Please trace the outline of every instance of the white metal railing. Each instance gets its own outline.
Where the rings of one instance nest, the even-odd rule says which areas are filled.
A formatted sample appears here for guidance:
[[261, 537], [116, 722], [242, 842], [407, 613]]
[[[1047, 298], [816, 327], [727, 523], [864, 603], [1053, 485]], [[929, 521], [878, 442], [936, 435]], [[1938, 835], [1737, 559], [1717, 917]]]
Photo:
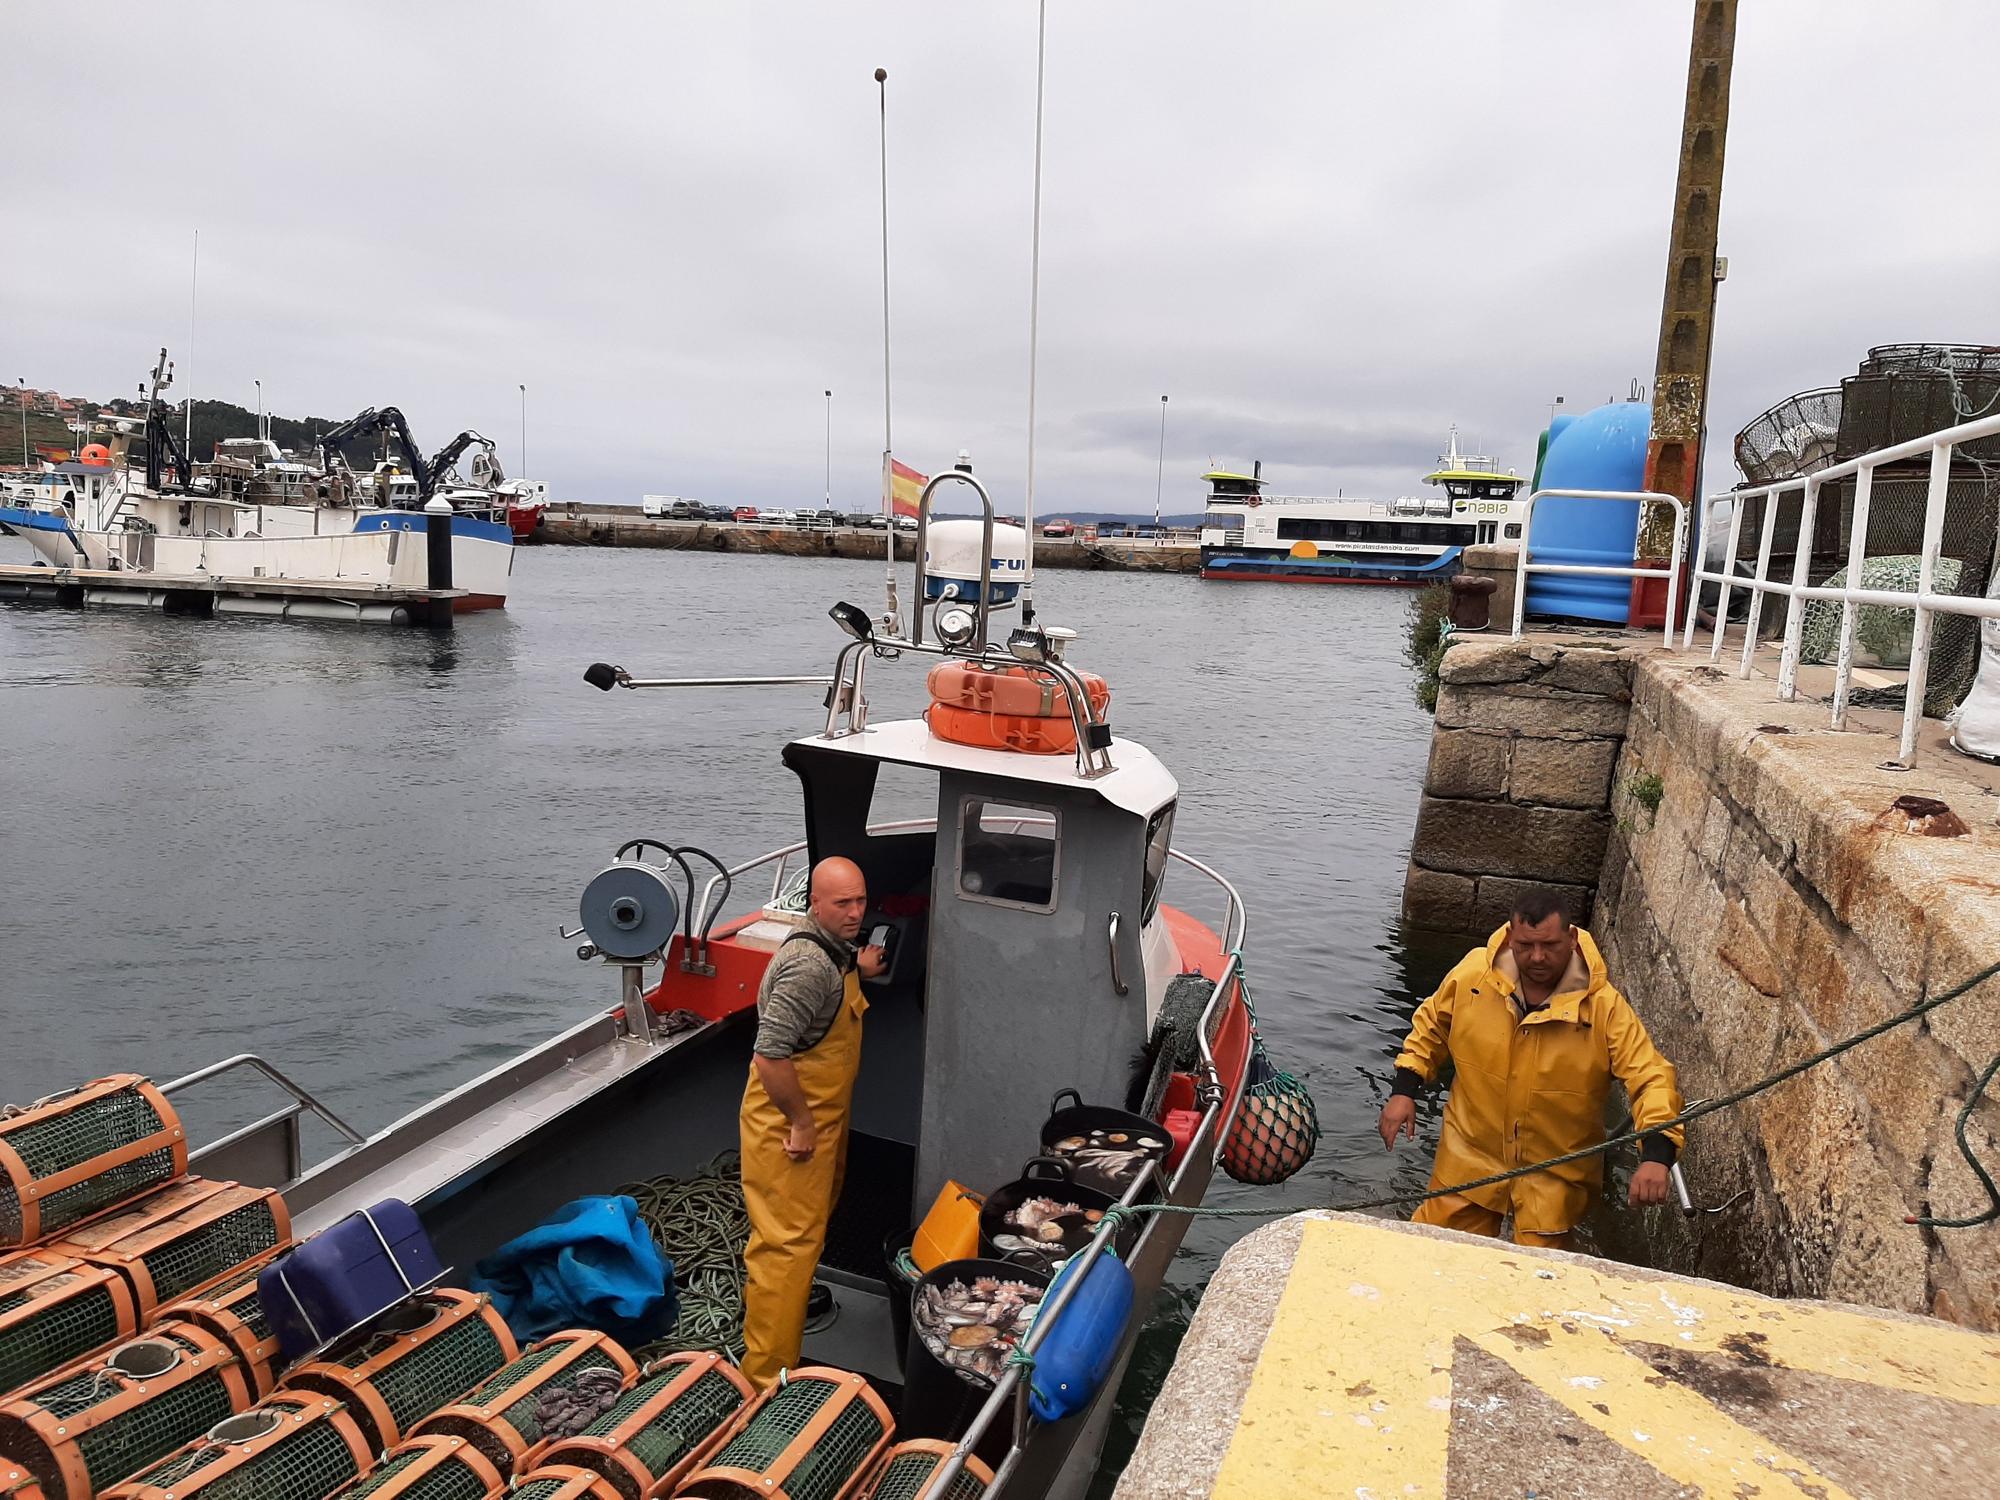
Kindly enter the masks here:
[[[1897, 764], [1913, 765], [1927, 684], [1934, 618], [1937, 613], [2000, 619], [2000, 599], [1935, 593], [1934, 586], [1947, 509], [1952, 454], [1957, 445], [2000, 433], [2000, 412], [1851, 459], [1812, 474], [1713, 496], [1700, 514], [1683, 645], [1692, 648], [1703, 584], [1717, 584], [1718, 596], [1711, 628], [1710, 659], [1720, 659], [1732, 589], [1748, 588], [1750, 597], [1737, 676], [1749, 678], [1758, 646], [1764, 596], [1775, 593], [1787, 601], [1777, 692], [1782, 701], [1796, 700], [1805, 602], [1813, 600], [1839, 601], [1842, 606], [1830, 727], [1844, 728], [1850, 696], [1857, 609], [1863, 606], [1912, 610], [1915, 616]], [[1880, 466], [1919, 458], [1929, 454], [1929, 472], [1916, 592], [1861, 588], [1874, 474]], [[1814, 586], [1807, 583], [1820, 490], [1827, 484], [1852, 476], [1856, 479], [1844, 586]], [[1795, 490], [1800, 498], [1799, 532], [1789, 584], [1768, 577], [1779, 505]], [[1747, 581], [1734, 573], [1746, 509], [1752, 501], [1762, 503], [1756, 570]], [[1708, 570], [1705, 557], [1714, 504], [1729, 505], [1728, 537], [1720, 570]]]
[[[1665, 646], [1672, 647], [1678, 608], [1678, 593], [1685, 538], [1685, 506], [1678, 497], [1658, 492], [1624, 492], [1570, 489], [1537, 490], [1527, 498], [1517, 556], [1512, 638], [1520, 640], [1523, 630], [1528, 575], [1534, 572], [1555, 575], [1666, 579], [1667, 592], [1663, 638]], [[1674, 513], [1674, 529], [1668, 564], [1664, 566], [1560, 564], [1532, 561], [1533, 523], [1536, 504], [1546, 498], [1639, 503], [1642, 528], [1645, 508], [1650, 505], [1668, 505]]]

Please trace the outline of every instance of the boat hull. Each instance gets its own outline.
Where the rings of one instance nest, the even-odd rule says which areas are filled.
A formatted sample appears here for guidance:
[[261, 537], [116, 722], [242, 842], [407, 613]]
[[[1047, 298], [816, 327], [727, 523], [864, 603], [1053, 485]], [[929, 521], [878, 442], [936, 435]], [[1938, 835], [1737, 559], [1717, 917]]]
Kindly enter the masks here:
[[[157, 532], [80, 530], [56, 512], [0, 507], [0, 522], [21, 536], [53, 568], [79, 567], [222, 579], [265, 579], [415, 589], [430, 587], [424, 517], [410, 512], [363, 512], [352, 517], [352, 529], [329, 533], [288, 536], [176, 536]], [[454, 518], [451, 587], [465, 592], [454, 604], [454, 613], [504, 608], [509, 589], [514, 541], [507, 525], [463, 516]]]
[[1203, 549], [1201, 578], [1212, 581], [1375, 584], [1421, 586], [1448, 578], [1459, 566], [1463, 548], [1452, 547], [1432, 558], [1373, 557], [1365, 554], [1338, 555], [1324, 552], [1307, 558], [1281, 553], [1264, 554], [1220, 549]]

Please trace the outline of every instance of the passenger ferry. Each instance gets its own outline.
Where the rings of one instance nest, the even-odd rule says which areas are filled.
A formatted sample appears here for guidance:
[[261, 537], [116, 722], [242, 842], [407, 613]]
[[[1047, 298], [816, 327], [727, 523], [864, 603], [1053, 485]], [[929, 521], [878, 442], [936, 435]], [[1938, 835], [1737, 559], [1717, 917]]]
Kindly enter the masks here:
[[1517, 494], [1528, 481], [1510, 471], [1502, 473], [1491, 457], [1460, 454], [1454, 427], [1437, 469], [1424, 478], [1436, 493], [1381, 502], [1364, 499], [1267, 495], [1259, 462], [1248, 475], [1219, 469], [1203, 476], [1211, 487], [1200, 541], [1204, 579], [1420, 585], [1450, 577], [1465, 546], [1519, 539], [1525, 522], [1527, 502]]

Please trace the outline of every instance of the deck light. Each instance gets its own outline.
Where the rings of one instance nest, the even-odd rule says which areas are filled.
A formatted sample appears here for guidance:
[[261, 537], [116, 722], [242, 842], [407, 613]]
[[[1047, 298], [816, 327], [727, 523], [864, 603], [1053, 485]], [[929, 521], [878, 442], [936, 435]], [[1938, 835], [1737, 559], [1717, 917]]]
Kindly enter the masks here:
[[1040, 665], [1047, 662], [1049, 654], [1049, 643], [1040, 630], [1030, 627], [1020, 627], [1011, 632], [1006, 643], [1009, 653], [1021, 662]]
[[977, 623], [975, 616], [963, 607], [954, 606], [940, 611], [934, 622], [940, 639], [948, 647], [960, 647], [971, 641], [976, 631]]
[[848, 634], [857, 641], [866, 642], [873, 640], [873, 623], [867, 612], [859, 606], [844, 601], [835, 604], [829, 611], [829, 616]]

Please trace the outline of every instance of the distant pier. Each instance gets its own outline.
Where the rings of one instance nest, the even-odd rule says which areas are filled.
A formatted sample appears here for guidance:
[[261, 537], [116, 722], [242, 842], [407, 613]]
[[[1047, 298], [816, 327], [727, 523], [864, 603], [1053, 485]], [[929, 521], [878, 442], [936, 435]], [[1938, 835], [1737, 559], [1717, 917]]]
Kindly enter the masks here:
[[465, 590], [416, 588], [343, 581], [312, 581], [264, 577], [234, 577], [210, 574], [178, 575], [154, 572], [0, 564], [0, 601], [74, 608], [123, 608], [202, 617], [223, 614], [377, 624], [450, 626], [457, 602], [468, 596]]
[[[889, 532], [857, 527], [815, 528], [649, 518], [628, 509], [591, 509], [571, 514], [558, 507], [549, 508], [535, 537], [542, 544], [625, 547], [799, 557], [833, 557], [874, 561], [885, 558]], [[1185, 537], [1091, 536], [1086, 531], [1074, 537], [1036, 537], [1035, 564], [1045, 568], [1195, 574], [1200, 568], [1199, 544]], [[913, 560], [915, 532], [894, 532], [897, 561]]]

